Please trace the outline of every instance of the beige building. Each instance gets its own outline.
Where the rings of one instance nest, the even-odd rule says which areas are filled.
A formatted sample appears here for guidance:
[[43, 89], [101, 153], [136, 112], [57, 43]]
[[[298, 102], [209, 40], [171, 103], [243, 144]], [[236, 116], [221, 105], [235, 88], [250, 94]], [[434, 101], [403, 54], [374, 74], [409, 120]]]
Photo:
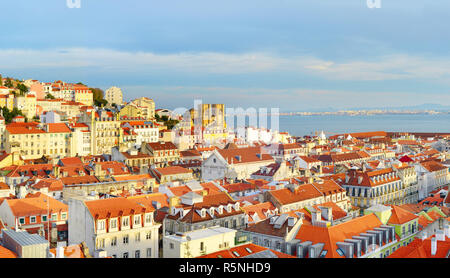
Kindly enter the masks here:
[[230, 248], [235, 246], [235, 239], [237, 231], [232, 229], [217, 226], [206, 228], [174, 235], [165, 235], [163, 239], [163, 258], [192, 258], [220, 251]]
[[135, 105], [142, 110], [142, 117], [143, 117], [148, 120], [151, 120], [155, 118], [155, 103], [153, 100], [146, 97], [141, 97], [130, 102], [130, 104], [134, 104]]
[[24, 96], [19, 96], [15, 97], [14, 102], [14, 107], [17, 108], [22, 111], [26, 118], [31, 119], [36, 116], [36, 104], [37, 106], [36, 96], [32, 94], [28, 94]]
[[111, 154], [113, 148], [119, 144], [120, 134], [120, 122], [117, 118], [112, 112], [104, 110], [97, 110], [99, 111], [88, 112], [81, 114], [80, 122], [84, 123], [88, 125], [91, 132], [91, 155]]
[[113, 104], [114, 103], [118, 105], [121, 105], [123, 102], [123, 94], [121, 89], [117, 87], [112, 87], [107, 90], [106, 90], [104, 98], [109, 104]]

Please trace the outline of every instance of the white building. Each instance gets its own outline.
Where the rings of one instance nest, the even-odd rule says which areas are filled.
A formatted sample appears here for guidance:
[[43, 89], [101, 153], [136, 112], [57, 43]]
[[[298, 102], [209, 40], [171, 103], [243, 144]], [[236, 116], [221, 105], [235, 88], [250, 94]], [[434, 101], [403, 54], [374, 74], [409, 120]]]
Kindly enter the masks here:
[[113, 86], [107, 90], [106, 90], [104, 98], [108, 101], [109, 104], [113, 104], [114, 103], [118, 105], [121, 105], [123, 102], [123, 93], [121, 89]]
[[237, 231], [232, 229], [217, 226], [207, 228], [183, 233], [178, 233], [174, 235], [166, 235], [163, 239], [163, 258], [192, 258], [224, 250], [235, 246], [235, 239]]
[[154, 208], [151, 203], [144, 197], [116, 198], [86, 201], [73, 198], [69, 200], [69, 245], [75, 244], [79, 244], [84, 241], [88, 247], [91, 253], [106, 251], [108, 256], [115, 258], [158, 258], [158, 230], [161, 224], [154, 222]]
[[448, 168], [436, 161], [426, 161], [419, 163], [415, 164], [415, 170], [417, 173], [419, 192], [419, 200], [426, 198], [430, 192], [441, 188], [449, 183], [448, 178]]
[[250, 147], [247, 148], [215, 150], [202, 164], [202, 180], [208, 181], [227, 178], [230, 179], [242, 179], [249, 178], [254, 173], [258, 171], [260, 167], [268, 165], [274, 162], [273, 156], [262, 152], [264, 151], [258, 147]]

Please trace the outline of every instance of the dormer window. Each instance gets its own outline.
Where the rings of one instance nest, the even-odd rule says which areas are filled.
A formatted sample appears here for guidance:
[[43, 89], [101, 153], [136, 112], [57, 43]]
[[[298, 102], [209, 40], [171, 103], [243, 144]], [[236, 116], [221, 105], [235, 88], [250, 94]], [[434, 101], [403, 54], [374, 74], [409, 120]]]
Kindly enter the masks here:
[[152, 223], [152, 215], [153, 214], [150, 213], [146, 214], [145, 219], [145, 223], [148, 224]]
[[227, 212], [231, 212], [232, 208], [232, 206], [233, 205], [229, 204], [227, 206]]
[[214, 215], [214, 208], [210, 208], [209, 211], [210, 209], [210, 214], [213, 215]]
[[141, 216], [139, 215], [135, 215], [134, 218], [134, 225], [140, 225], [141, 223]]
[[223, 214], [223, 206], [219, 206], [218, 210], [219, 212], [219, 214]]
[[111, 219], [110, 222], [110, 228], [113, 229], [117, 228], [117, 219]]
[[105, 230], [105, 221], [103, 220], [97, 220], [98, 230]]
[[122, 226], [124, 227], [128, 227], [129, 225], [129, 217], [123, 217], [122, 220]]
[[206, 211], [207, 210], [203, 209], [201, 211], [201, 217], [205, 217], [206, 215]]
[[235, 203], [234, 208], [237, 212], [239, 209], [239, 203], [237, 203], [239, 202]]

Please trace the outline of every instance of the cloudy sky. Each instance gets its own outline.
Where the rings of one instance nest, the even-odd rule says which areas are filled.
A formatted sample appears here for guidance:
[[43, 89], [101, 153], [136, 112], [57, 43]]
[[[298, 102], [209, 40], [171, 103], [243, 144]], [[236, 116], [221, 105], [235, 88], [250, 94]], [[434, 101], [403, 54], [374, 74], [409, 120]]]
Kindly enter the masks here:
[[152, 97], [160, 108], [192, 107], [194, 98], [209, 102], [223, 103], [233, 107], [278, 107], [283, 111], [326, 110], [330, 107], [341, 109], [356, 107], [392, 107], [418, 105], [428, 103], [450, 104], [450, 0], [381, 0], [381, 9], [369, 9], [365, 0], [126, 0], [81, 0], [81, 8], [68, 8], [65, 0], [49, 0], [41, 1], [15, 0], [2, 2], [0, 25], [0, 74], [24, 79], [81, 81], [91, 86], [106, 89], [111, 86], [123, 87], [126, 100], [141, 96]]

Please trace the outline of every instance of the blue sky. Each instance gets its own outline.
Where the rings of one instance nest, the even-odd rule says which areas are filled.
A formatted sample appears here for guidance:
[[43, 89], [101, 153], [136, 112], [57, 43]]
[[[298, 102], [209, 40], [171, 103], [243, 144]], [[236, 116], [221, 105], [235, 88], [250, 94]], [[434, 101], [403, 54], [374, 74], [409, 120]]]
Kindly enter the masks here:
[[81, 9], [68, 9], [65, 0], [50, 0], [40, 1], [16, 0], [2, 3], [0, 47], [0, 71], [3, 75], [26, 79], [81, 81], [91, 86], [106, 89], [111, 86], [123, 87], [127, 99], [143, 96], [154, 98], [158, 107], [192, 107], [194, 98], [200, 98], [205, 102], [219, 102], [234, 107], [279, 107], [282, 111], [318, 109], [332, 107], [342, 109], [357, 107], [394, 107], [427, 103], [450, 105], [450, 2], [445, 0], [421, 1], [393, 0], [381, 0], [381, 9], [369, 9], [365, 0], [163, 0], [128, 0], [81, 0]]

